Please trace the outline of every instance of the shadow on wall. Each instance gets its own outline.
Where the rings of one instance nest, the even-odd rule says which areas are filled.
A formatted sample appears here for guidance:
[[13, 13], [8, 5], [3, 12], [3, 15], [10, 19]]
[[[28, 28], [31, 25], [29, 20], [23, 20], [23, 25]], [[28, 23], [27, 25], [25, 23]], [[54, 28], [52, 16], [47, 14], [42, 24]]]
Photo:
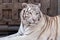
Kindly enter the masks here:
[[60, 0], [58, 0], [58, 13], [60, 16]]
[[0, 37], [2, 37], [7, 36], [12, 34], [17, 33], [18, 29], [19, 29], [19, 25], [17, 26], [10, 26], [4, 25], [0, 25], [1, 26], [0, 29]]

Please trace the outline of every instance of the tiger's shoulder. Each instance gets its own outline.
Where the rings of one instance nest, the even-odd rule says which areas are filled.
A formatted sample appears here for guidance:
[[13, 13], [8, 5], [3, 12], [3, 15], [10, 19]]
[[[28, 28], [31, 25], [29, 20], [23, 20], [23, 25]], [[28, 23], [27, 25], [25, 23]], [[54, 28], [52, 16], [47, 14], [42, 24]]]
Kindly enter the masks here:
[[[56, 26], [57, 38], [57, 40], [60, 40], [60, 15], [50, 18], [54, 20], [53, 21], [57, 24], [53, 24], [55, 25], [54, 28]], [[53, 23], [53, 22], [52, 21], [52, 23]]]
[[57, 34], [58, 32], [57, 40], [60, 40], [60, 15], [58, 16], [57, 17], [57, 22], [58, 22], [57, 24], [58, 26], [57, 25], [58, 29]]

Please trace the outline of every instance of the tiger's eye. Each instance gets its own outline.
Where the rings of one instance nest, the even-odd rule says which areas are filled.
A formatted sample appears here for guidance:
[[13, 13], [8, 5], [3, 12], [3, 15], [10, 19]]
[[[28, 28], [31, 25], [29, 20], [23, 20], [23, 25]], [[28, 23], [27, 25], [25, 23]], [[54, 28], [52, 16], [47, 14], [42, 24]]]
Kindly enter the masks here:
[[38, 22], [40, 20], [38, 17]]
[[31, 24], [31, 22], [28, 23]]
[[32, 15], [31, 11], [30, 14]]
[[40, 13], [36, 13], [36, 15], [38, 14]]

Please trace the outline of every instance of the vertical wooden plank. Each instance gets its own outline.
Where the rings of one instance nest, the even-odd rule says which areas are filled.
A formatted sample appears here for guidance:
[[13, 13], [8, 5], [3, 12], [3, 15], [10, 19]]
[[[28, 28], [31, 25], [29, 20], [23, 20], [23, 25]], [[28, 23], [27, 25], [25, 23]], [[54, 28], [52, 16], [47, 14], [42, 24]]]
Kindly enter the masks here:
[[20, 14], [22, 9], [18, 9], [18, 18], [20, 21]]
[[3, 18], [6, 22], [8, 19], [8, 9], [2, 9], [3, 17]]
[[2, 19], [7, 22], [8, 20], [9, 22], [12, 18], [12, 10], [10, 9], [2, 9], [2, 13], [3, 17]]
[[8, 0], [10, 1], [7, 3], [12, 3], [12, 0]]
[[34, 0], [28, 0], [28, 3], [35, 3]]
[[28, 0], [18, 0], [19, 3], [28, 2]]
[[12, 12], [12, 20], [17, 20], [18, 18], [18, 14], [17, 9], [13, 9]]
[[58, 15], [58, 0], [50, 0], [50, 5], [49, 16], [54, 16]]
[[3, 3], [2, 1], [4, 0], [0, 0], [0, 17], [1, 21], [0, 19], [0, 25], [5, 25], [6, 23], [7, 22], [3, 20], [3, 13], [2, 9], [3, 5], [2, 7]]
[[[12, 17], [11, 21], [8, 22], [9, 25], [15, 25], [19, 22], [18, 19], [18, 10], [19, 6], [18, 8], [19, 4], [16, 2], [19, 0], [12, 0], [13, 3], [11, 4], [13, 5], [12, 10]], [[17, 23], [17, 21], [18, 21], [18, 22]]]
[[2, 18], [2, 5], [0, 5], [0, 21]]
[[14, 5], [12, 9], [12, 19], [16, 20], [17, 18], [18, 20], [18, 3], [14, 3], [13, 5]]
[[47, 8], [50, 8], [50, 0], [40, 0], [41, 5], [41, 9], [44, 14], [47, 14]]
[[12, 0], [12, 3], [18, 3], [18, 0]]
[[60, 16], [60, 0], [58, 0], [58, 13]]
[[34, 0], [34, 3], [40, 3], [40, 0]]
[[11, 21], [12, 17], [12, 9], [8, 10], [8, 17]]
[[2, 3], [7, 3], [9, 1], [7, 0], [2, 0]]
[[22, 3], [18, 3], [18, 9], [22, 9], [23, 7], [22, 8]]
[[2, 5], [2, 0], [0, 0], [0, 5]]
[[18, 0], [11, 0], [14, 2], [12, 4], [14, 5], [12, 9], [12, 19], [16, 20], [17, 18], [18, 20], [18, 2], [17, 4]]
[[0, 21], [2, 18], [2, 0], [0, 0]]
[[2, 3], [12, 3], [12, 0], [2, 0]]
[[40, 3], [40, 0], [28, 0], [28, 3]]

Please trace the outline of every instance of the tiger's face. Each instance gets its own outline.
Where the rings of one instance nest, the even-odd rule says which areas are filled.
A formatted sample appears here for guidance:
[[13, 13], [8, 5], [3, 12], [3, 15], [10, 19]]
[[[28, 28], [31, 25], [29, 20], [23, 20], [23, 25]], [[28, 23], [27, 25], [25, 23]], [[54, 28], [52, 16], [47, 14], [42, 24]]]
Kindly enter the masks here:
[[22, 16], [21, 18], [23, 23], [23, 24], [28, 25], [30, 26], [35, 25], [39, 22], [41, 17], [40, 10], [40, 3], [39, 5], [29, 4], [25, 4], [27, 5], [22, 11], [21, 17]]

